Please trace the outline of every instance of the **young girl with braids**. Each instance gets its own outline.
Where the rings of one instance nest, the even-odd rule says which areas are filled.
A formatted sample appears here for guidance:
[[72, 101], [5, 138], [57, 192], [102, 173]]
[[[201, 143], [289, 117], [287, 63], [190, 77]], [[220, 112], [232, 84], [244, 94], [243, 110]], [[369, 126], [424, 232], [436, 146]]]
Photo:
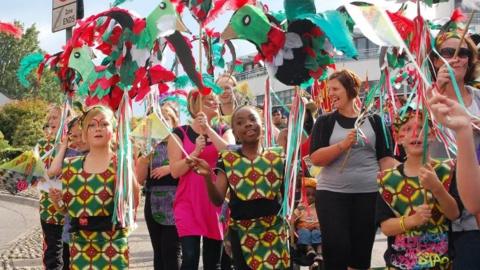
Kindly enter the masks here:
[[[114, 209], [114, 198], [117, 173], [116, 167], [117, 163], [115, 154], [112, 149], [115, 121], [113, 112], [108, 108], [101, 106], [95, 106], [85, 112], [82, 122], [82, 136], [89, 146], [89, 153], [83, 156], [72, 157], [65, 160], [62, 169], [62, 205], [57, 206], [67, 213], [71, 219], [70, 268], [75, 269], [128, 269], [129, 264], [128, 257], [128, 245], [127, 238], [128, 228], [124, 228], [118, 223], [114, 226], [112, 222], [112, 217]], [[135, 180], [133, 184], [134, 204], [138, 204], [139, 187]]]
[[232, 115], [232, 126], [235, 137], [242, 144], [241, 148], [221, 151], [220, 157], [216, 166], [204, 160], [200, 157], [190, 157], [186, 162], [188, 166], [192, 167], [196, 174], [201, 175], [210, 199], [213, 204], [218, 206], [222, 205], [228, 189], [230, 193], [230, 222], [229, 233], [235, 269], [239, 270], [260, 269], [288, 269], [290, 264], [290, 258], [287, 246], [288, 242], [287, 223], [282, 217], [278, 216], [283, 195], [283, 184], [284, 160], [282, 147], [263, 148], [261, 140], [263, 131], [260, 117], [255, 108], [250, 106], [244, 106], [237, 109]]

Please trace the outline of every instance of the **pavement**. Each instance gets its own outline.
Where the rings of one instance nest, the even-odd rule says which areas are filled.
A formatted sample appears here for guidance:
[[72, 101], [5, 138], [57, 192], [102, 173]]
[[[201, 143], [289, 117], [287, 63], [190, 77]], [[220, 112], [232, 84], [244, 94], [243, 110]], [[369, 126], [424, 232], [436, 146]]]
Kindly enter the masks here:
[[[0, 236], [0, 269], [4, 269], [8, 270], [13, 269], [32, 270], [41, 269], [42, 243], [42, 236], [39, 222], [38, 205], [38, 201], [35, 197], [35, 192], [27, 193], [27, 196], [13, 196], [4, 192], [0, 192]], [[141, 270], [153, 269], [153, 254], [149, 236], [145, 221], [143, 215], [143, 205], [137, 215], [138, 228], [129, 236], [130, 258], [130, 269]], [[386, 248], [386, 237], [378, 232], [373, 250], [372, 259], [372, 267], [384, 267], [383, 254]], [[302, 270], [307, 268], [302, 266]]]

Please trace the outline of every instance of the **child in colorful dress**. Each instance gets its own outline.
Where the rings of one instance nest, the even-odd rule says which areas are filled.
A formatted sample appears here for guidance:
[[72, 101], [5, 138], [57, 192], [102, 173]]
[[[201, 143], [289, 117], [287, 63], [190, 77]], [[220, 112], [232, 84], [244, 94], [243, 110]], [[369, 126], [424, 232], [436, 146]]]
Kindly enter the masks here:
[[231, 218], [229, 231], [234, 263], [237, 270], [254, 269], [288, 269], [290, 264], [288, 244], [287, 222], [279, 215], [283, 193], [283, 184], [284, 160], [282, 147], [263, 148], [261, 143], [262, 133], [262, 126], [259, 115], [254, 107], [244, 106], [237, 109], [232, 116], [232, 129], [237, 141], [242, 142], [242, 147], [235, 150], [225, 150], [221, 152], [216, 171], [216, 178], [211, 166], [206, 161], [192, 156], [188, 162], [197, 174], [202, 175], [211, 201], [216, 205], [220, 206], [224, 201], [227, 191], [230, 190], [230, 200], [229, 205]]
[[296, 245], [301, 249], [302, 254], [306, 253], [309, 258], [318, 262], [322, 260], [321, 253], [322, 253], [321, 246], [321, 240], [320, 223], [319, 223], [315, 207], [316, 178], [302, 178], [306, 198], [302, 200], [294, 211], [292, 217], [292, 223], [297, 239]]
[[[380, 195], [377, 201], [377, 209], [376, 218], [381, 227], [382, 232], [388, 237], [388, 247], [384, 256], [387, 266], [396, 269], [447, 269], [452, 264], [448, 252], [448, 235], [450, 221], [455, 220], [460, 214], [460, 201], [458, 196], [453, 196], [448, 192], [455, 187], [455, 175], [451, 160], [431, 160], [427, 153], [426, 164], [422, 164], [424, 146], [422, 141], [423, 135], [421, 130], [422, 124], [422, 115], [419, 111], [417, 119], [415, 111], [409, 109], [403, 117], [396, 120], [394, 125], [396, 130], [398, 143], [404, 147], [407, 157], [406, 161], [395, 168], [383, 171], [378, 177], [379, 191]], [[433, 133], [429, 133], [429, 142], [433, 139]]]
[[[40, 178], [37, 186], [40, 192], [40, 213], [41, 225], [44, 238], [43, 258], [43, 264], [46, 269], [62, 269], [63, 264], [62, 259], [63, 254], [62, 247], [62, 235], [64, 219], [62, 213], [58, 212], [54, 206], [52, 201], [49, 196], [49, 189], [53, 187], [60, 188], [61, 185], [59, 181], [55, 181], [44, 178]], [[49, 168], [54, 157], [55, 137], [60, 126], [60, 119], [63, 111], [61, 107], [57, 106], [54, 106], [49, 109], [47, 116], [47, 124], [48, 128], [45, 129], [45, 138], [38, 141], [37, 145], [35, 147], [45, 165], [46, 170]]]
[[[50, 178], [55, 178], [61, 175], [63, 162], [66, 158], [85, 155], [88, 150], [88, 145], [82, 141], [82, 134], [80, 124], [80, 117], [76, 117], [68, 123], [68, 127], [67, 138], [63, 138], [63, 143], [59, 146], [58, 151], [47, 173]], [[62, 237], [63, 247], [63, 269], [65, 270], [69, 269], [69, 261], [70, 255], [69, 251], [70, 235], [69, 231], [70, 229], [70, 219], [67, 213], [64, 216], [64, 221]], [[49, 195], [55, 206], [58, 205], [61, 200], [61, 189], [50, 188], [49, 191]]]
[[[71, 220], [70, 259], [70, 269], [128, 269], [128, 246], [127, 237], [128, 229], [123, 227], [119, 224], [113, 225], [112, 218], [114, 207], [115, 182], [117, 175], [116, 166], [116, 158], [112, 149], [115, 119], [112, 111], [102, 106], [94, 106], [85, 113], [82, 122], [82, 136], [90, 147], [88, 155], [67, 158], [64, 163], [62, 173], [62, 192], [63, 210], [68, 213]], [[138, 200], [139, 185], [134, 181], [134, 199]]]

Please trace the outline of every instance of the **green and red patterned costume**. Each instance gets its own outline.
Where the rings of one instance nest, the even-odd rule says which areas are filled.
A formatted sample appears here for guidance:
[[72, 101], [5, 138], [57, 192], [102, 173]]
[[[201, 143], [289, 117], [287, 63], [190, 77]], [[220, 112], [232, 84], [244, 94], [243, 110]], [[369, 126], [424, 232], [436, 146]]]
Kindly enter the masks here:
[[[432, 209], [432, 216], [428, 223], [422, 226], [388, 238], [388, 247], [384, 257], [388, 266], [398, 269], [448, 269], [451, 262], [448, 253], [448, 238], [449, 222], [446, 216], [442, 212], [438, 202], [429, 191], [427, 194], [427, 200]], [[403, 164], [395, 168], [383, 171], [377, 179], [379, 187], [379, 191], [384, 201], [377, 201], [377, 222], [381, 223], [386, 220], [393, 217], [408, 216], [415, 214], [414, 208], [425, 203], [425, 192], [417, 177], [409, 177], [404, 174], [403, 169]], [[450, 161], [445, 161], [433, 160], [431, 164], [445, 189], [449, 191], [454, 178], [454, 171], [451, 165]]]
[[71, 269], [128, 269], [128, 253], [127, 230], [113, 226], [111, 221], [114, 207], [114, 197], [116, 173], [115, 168], [115, 159], [112, 160], [107, 170], [102, 173], [94, 174], [84, 171], [83, 166], [85, 157], [74, 157], [65, 159], [62, 174], [62, 197], [71, 220], [72, 227], [71, 232], [70, 255]]
[[[41, 220], [48, 224], [59, 225], [63, 225], [64, 219], [63, 214], [62, 214], [56, 210], [48, 194], [47, 190], [40, 188], [40, 203], [39, 201], [40, 209], [40, 216]], [[48, 140], [42, 139], [37, 142], [36, 148], [45, 165], [45, 168], [49, 168], [54, 157], [52, 152], [54, 147], [55, 139]], [[45, 179], [40, 179], [39, 185], [45, 185]]]
[[254, 270], [259, 269], [287, 269], [291, 263], [288, 248], [288, 234], [286, 221], [278, 215], [281, 205], [282, 196], [284, 164], [283, 151], [281, 147], [267, 148], [255, 159], [251, 160], [244, 156], [240, 150], [227, 150], [222, 152], [218, 165], [218, 170], [224, 170], [228, 180], [230, 195], [229, 207], [231, 211], [230, 234], [234, 256], [243, 257], [245, 265]]

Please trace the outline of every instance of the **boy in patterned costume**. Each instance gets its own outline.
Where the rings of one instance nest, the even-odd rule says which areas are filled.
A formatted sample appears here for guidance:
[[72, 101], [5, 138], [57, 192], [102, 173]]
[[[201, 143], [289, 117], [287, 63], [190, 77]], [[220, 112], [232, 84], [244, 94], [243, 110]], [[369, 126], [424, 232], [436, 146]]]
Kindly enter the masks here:
[[236, 269], [240, 270], [259, 269], [288, 269], [290, 265], [289, 253], [287, 247], [288, 243], [287, 222], [278, 215], [281, 206], [284, 164], [282, 147], [263, 148], [261, 144], [262, 130], [260, 116], [254, 107], [244, 106], [237, 109], [232, 116], [232, 129], [237, 141], [242, 142], [242, 147], [235, 150], [225, 150], [221, 152], [219, 161], [216, 168], [217, 180], [212, 183], [212, 168], [203, 160], [191, 157], [189, 164], [196, 172], [204, 177], [210, 199], [216, 205], [222, 205], [228, 188], [230, 192], [229, 208], [231, 212], [230, 231], [230, 239], [232, 247], [233, 259]]
[[[384, 256], [387, 266], [393, 269], [446, 269], [451, 265], [451, 260], [448, 255], [448, 238], [449, 222], [456, 219], [460, 213], [459, 207], [460, 203], [459, 197], [448, 193], [450, 189], [454, 195], [455, 183], [455, 177], [453, 164], [452, 160], [431, 160], [427, 154], [426, 164], [422, 164], [423, 154], [424, 149], [422, 140], [423, 136], [421, 129], [422, 113], [409, 110], [401, 117], [397, 118], [394, 124], [398, 143], [404, 147], [407, 157], [406, 161], [395, 168], [383, 171], [378, 177], [379, 191], [380, 196], [377, 201], [377, 208], [376, 219], [382, 231], [388, 238], [388, 246]], [[429, 136], [429, 142], [433, 139], [432, 132]]]

